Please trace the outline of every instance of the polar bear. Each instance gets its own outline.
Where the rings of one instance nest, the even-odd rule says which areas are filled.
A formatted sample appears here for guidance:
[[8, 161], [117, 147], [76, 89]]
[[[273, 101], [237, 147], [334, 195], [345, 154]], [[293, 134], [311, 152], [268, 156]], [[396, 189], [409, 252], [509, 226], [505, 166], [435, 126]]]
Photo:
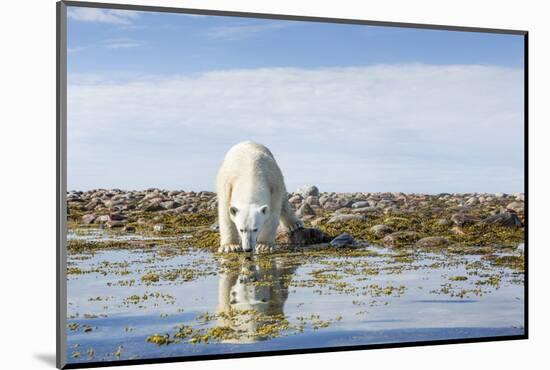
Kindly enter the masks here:
[[289, 203], [282, 173], [269, 149], [260, 144], [249, 141], [245, 141], [233, 146], [227, 153], [217, 176], [216, 185], [218, 200], [218, 209], [220, 240], [219, 252], [244, 251], [248, 252], [253, 251], [260, 253], [273, 251], [277, 229], [280, 223], [291, 231], [303, 227], [303, 222], [297, 218]]

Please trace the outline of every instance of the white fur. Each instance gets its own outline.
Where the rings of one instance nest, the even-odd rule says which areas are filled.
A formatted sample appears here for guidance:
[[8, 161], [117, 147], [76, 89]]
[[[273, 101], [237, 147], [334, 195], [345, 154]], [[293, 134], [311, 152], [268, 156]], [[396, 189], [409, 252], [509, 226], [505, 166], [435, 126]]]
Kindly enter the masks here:
[[274, 248], [277, 228], [280, 222], [291, 230], [304, 226], [302, 222], [297, 218], [288, 202], [286, 189], [282, 173], [269, 149], [262, 145], [248, 141], [236, 145], [229, 150], [218, 173], [217, 180], [218, 210], [220, 234], [220, 252], [244, 251], [269, 252]]

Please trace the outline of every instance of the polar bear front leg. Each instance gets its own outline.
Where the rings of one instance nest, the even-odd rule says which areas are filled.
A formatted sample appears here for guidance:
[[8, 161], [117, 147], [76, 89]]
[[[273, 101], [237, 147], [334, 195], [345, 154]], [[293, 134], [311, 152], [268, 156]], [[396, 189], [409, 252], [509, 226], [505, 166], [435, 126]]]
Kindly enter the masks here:
[[272, 210], [270, 217], [263, 226], [261, 231], [258, 236], [256, 245], [255, 249], [256, 253], [268, 253], [272, 252], [275, 248], [277, 230], [279, 223], [281, 215], [281, 206], [274, 206]]
[[234, 225], [231, 220], [228, 220], [229, 224], [226, 223], [222, 228], [222, 224], [221, 220], [219, 224], [220, 226], [220, 246], [218, 252], [222, 253], [242, 251], [242, 247], [240, 243], [240, 239], [238, 235], [237, 231]]
[[219, 253], [235, 252], [243, 250], [242, 248], [238, 234], [237, 230], [233, 222], [230, 218], [228, 209], [224, 206], [223, 197], [218, 201], [220, 201], [218, 211], [218, 218], [220, 237], [220, 246], [218, 250]]
[[283, 200], [281, 215], [281, 223], [291, 232], [304, 227], [303, 221], [299, 219], [296, 215], [286, 197]]

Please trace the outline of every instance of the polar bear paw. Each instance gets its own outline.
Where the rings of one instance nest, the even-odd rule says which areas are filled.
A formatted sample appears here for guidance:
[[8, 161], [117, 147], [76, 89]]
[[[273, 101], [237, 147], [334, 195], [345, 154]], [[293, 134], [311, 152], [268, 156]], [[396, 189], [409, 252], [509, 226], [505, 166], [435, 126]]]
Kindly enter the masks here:
[[302, 228], [304, 228], [304, 224], [302, 220], [298, 220], [298, 221], [288, 227], [289, 231], [292, 232]]
[[267, 253], [271, 253], [273, 251], [273, 247], [271, 245], [262, 243], [258, 243], [256, 246], [256, 253], [263, 254]]
[[239, 244], [226, 244], [219, 247], [218, 252], [221, 253], [237, 252], [242, 251], [242, 246]]

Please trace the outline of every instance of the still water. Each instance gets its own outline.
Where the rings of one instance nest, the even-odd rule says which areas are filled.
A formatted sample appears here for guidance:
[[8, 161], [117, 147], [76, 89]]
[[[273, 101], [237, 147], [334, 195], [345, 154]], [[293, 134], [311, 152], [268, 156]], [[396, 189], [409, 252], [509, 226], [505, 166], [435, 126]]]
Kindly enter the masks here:
[[[68, 254], [68, 325], [67, 329], [68, 363], [211, 354], [404, 342], [523, 334], [524, 282], [523, 273], [507, 267], [493, 265], [481, 255], [460, 255], [414, 251], [406, 253], [375, 246], [367, 246], [342, 253], [319, 250], [302, 250], [265, 256], [250, 257], [242, 255], [220, 256], [207, 251], [190, 248], [182, 250], [175, 241], [152, 249], [113, 249]], [[84, 236], [107, 240], [105, 235]]]

